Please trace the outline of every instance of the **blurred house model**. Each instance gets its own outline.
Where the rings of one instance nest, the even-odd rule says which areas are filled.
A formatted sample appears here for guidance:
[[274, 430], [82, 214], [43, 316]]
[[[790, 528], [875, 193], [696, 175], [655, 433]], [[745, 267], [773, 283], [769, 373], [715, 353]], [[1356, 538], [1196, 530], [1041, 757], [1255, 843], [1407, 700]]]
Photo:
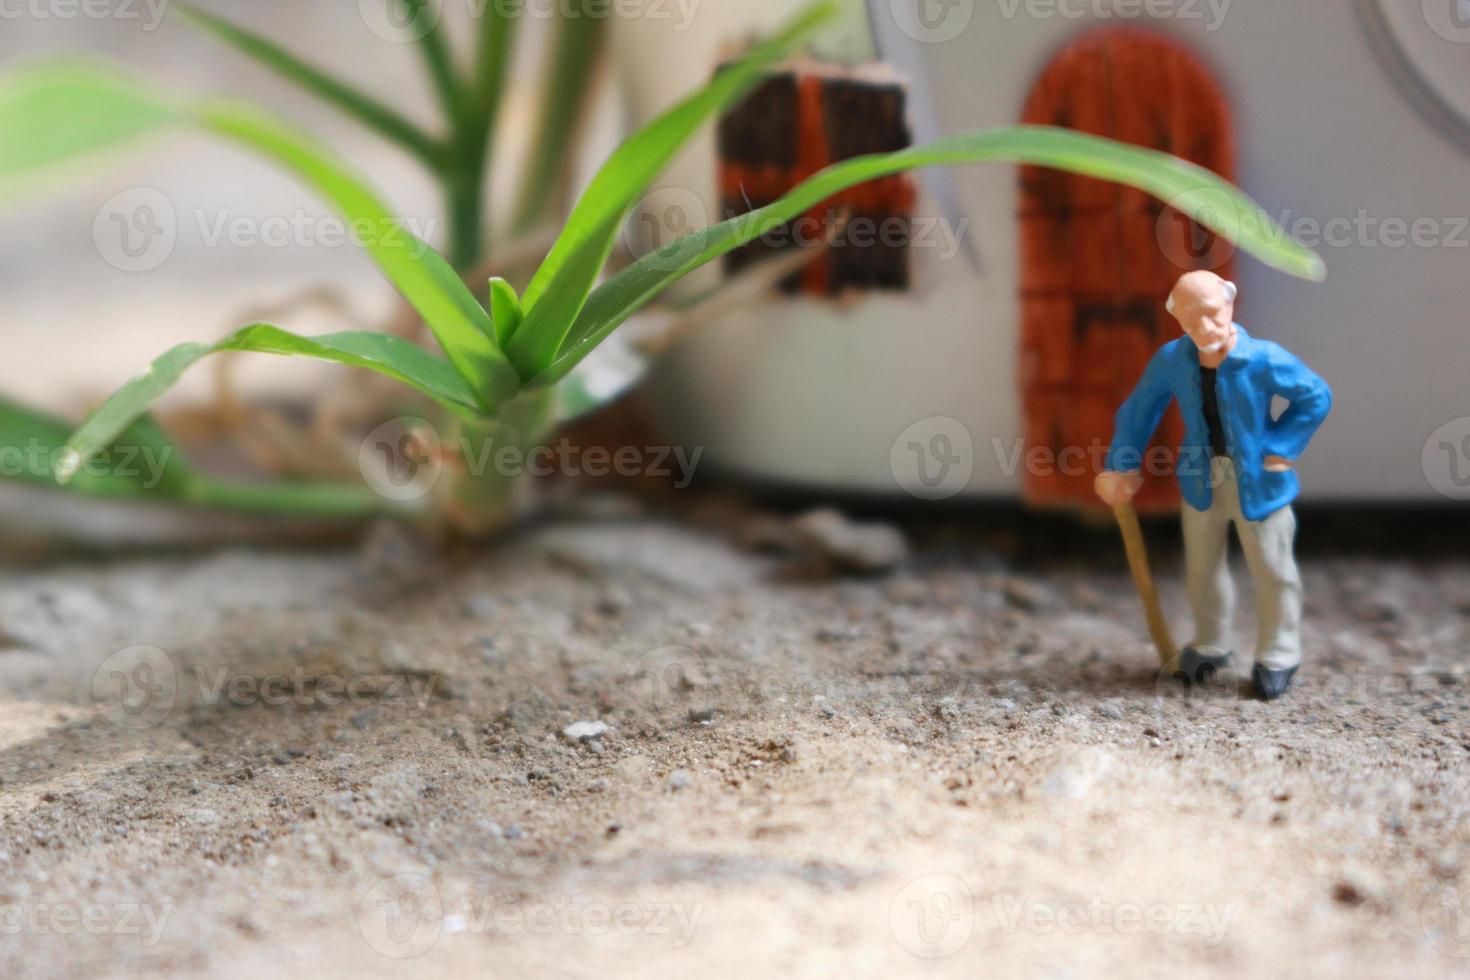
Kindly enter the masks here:
[[[881, 54], [915, 78], [910, 117], [932, 117], [932, 135], [1023, 121], [1063, 125], [1177, 153], [1240, 183], [1280, 223], [1324, 255], [1330, 271], [1326, 285], [1297, 282], [1238, 255], [1162, 204], [1135, 192], [1035, 168], [989, 167], [955, 171], [958, 209], [941, 206], [930, 178], [921, 178], [903, 265], [891, 256], [835, 291], [831, 263], [803, 289], [778, 293], [700, 333], [661, 369], [656, 389], [669, 427], [727, 469], [788, 484], [883, 493], [909, 492], [928, 446], [945, 453], [946, 491], [919, 495], [1020, 496], [1041, 507], [1089, 504], [1093, 456], [1110, 438], [1112, 412], [1157, 346], [1178, 334], [1161, 306], [1173, 279], [1189, 268], [1214, 268], [1240, 282], [1239, 319], [1257, 335], [1283, 341], [1335, 385], [1338, 408], [1300, 468], [1312, 499], [1443, 499], [1470, 468], [1470, 448], [1441, 437], [1470, 414], [1463, 379], [1470, 357], [1464, 322], [1470, 303], [1470, 156], [1470, 3], [1448, 0], [1284, 4], [1270, 0], [1154, 5], [1160, 19], [1108, 17], [1109, 5], [950, 4], [938, 22], [894, 16], [895, 4], [870, 4]], [[803, 176], [800, 140], [786, 145], [771, 135], [803, 112], [840, 134], [842, 117], [819, 105], [826, 84], [781, 78], [728, 120], [718, 140], [681, 160], [661, 191], [698, 200], [708, 218], [780, 193], [778, 175]], [[699, 77], [720, 61], [732, 41], [787, 16], [793, 2], [753, 0], [734, 9], [705, 9], [670, 40], [675, 24], [620, 23], [614, 42], [637, 116], [662, 109], [672, 94], [671, 77]], [[886, 90], [868, 88], [853, 114], [863, 138], [907, 135], [871, 122]], [[1157, 479], [1142, 499], [1155, 510], [1175, 506], [1171, 480]], [[752, 143], [791, 167], [756, 179]], [[851, 32], [833, 45], [852, 61], [872, 56]], [[677, 53], [672, 61], [638, 56], [652, 44]], [[866, 201], [902, 200], [893, 186]], [[1159, 441], [1177, 440], [1177, 421], [1170, 421]]]

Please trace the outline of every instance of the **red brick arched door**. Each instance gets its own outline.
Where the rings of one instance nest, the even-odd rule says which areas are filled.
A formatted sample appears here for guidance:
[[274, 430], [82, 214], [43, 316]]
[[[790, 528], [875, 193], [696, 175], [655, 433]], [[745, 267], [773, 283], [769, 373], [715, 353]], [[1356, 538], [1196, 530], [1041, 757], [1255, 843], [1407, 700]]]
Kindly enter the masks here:
[[[1028, 503], [1039, 506], [1097, 506], [1091, 487], [1097, 449], [1110, 443], [1113, 417], [1157, 347], [1179, 335], [1163, 306], [1173, 282], [1188, 269], [1208, 268], [1230, 277], [1230, 248], [1177, 212], [1141, 192], [1045, 168], [1026, 167], [1021, 170], [1020, 227], [1021, 379], [1023, 423], [1028, 449], [1047, 447], [1057, 466], [1027, 464], [1024, 491]], [[1026, 123], [1058, 125], [1170, 152], [1234, 180], [1235, 158], [1231, 116], [1218, 86], [1194, 55], [1174, 41], [1140, 30], [1101, 29], [1068, 45], [1047, 65], [1029, 95], [1023, 116]], [[1151, 477], [1137, 499], [1140, 510], [1164, 511], [1178, 506], [1177, 486], [1172, 478]], [[1170, 408], [1155, 444], [1176, 449], [1183, 429], [1176, 409]], [[1079, 446], [1087, 463], [1078, 466]]]

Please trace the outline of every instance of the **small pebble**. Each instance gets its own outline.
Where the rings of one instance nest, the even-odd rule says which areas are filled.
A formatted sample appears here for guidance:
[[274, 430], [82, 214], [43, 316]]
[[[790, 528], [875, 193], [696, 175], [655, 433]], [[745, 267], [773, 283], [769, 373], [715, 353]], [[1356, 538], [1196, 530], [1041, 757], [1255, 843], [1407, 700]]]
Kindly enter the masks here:
[[465, 614], [476, 619], [487, 620], [495, 618], [499, 610], [499, 602], [495, 596], [487, 593], [477, 593], [468, 597], [464, 602], [463, 606]]
[[929, 596], [929, 590], [925, 582], [911, 576], [901, 576], [888, 583], [884, 590], [886, 596], [890, 601], [904, 605], [919, 606], [924, 604]]
[[602, 737], [610, 731], [610, 727], [606, 723], [599, 720], [593, 721], [580, 721], [567, 726], [562, 733], [566, 738], [575, 741], [585, 741]]
[[626, 591], [615, 587], [611, 587], [602, 592], [596, 603], [596, 611], [605, 616], [617, 616], [622, 614], [630, 607], [632, 600]]
[[879, 573], [892, 570], [908, 558], [909, 548], [903, 533], [892, 525], [878, 523], [858, 524], [836, 509], [822, 508], [808, 513], [792, 522], [793, 532], [810, 553], [842, 569], [860, 573]]
[[1008, 577], [1005, 582], [1002, 591], [1005, 598], [1015, 608], [1029, 612], [1038, 610], [1051, 604], [1051, 594], [1046, 588], [1032, 581], [1016, 577]]

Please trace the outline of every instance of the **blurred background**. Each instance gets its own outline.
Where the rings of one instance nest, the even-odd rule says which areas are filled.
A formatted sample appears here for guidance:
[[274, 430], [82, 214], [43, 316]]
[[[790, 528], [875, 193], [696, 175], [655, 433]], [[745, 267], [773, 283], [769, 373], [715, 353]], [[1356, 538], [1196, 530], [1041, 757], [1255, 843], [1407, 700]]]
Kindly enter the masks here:
[[[217, 493], [288, 494], [306, 476], [369, 519], [318, 523], [140, 506], [0, 482], [0, 977], [157, 976], [979, 976], [1462, 976], [1470, 955], [1470, 573], [1470, 334], [1470, 0], [845, 0], [843, 17], [691, 143], [638, 205], [611, 260], [615, 269], [707, 223], [765, 204], [831, 162], [995, 125], [1055, 124], [1177, 154], [1236, 183], [1328, 266], [1320, 285], [1272, 271], [1199, 228], [1165, 201], [1052, 171], [1003, 165], [920, 172], [861, 186], [682, 282], [589, 359], [582, 390], [620, 395], [544, 440], [560, 448], [634, 451], [636, 474], [603, 481], [494, 463], [464, 483], [416, 484], [418, 469], [461, 475], [415, 437], [449, 420], [379, 376], [295, 358], [231, 354], [194, 367], [157, 415]], [[242, 98], [305, 127], [368, 178], [407, 227], [450, 254], [479, 297], [494, 273], [524, 288], [579, 193], [615, 146], [799, 9], [796, 0], [198, 0], [199, 7], [275, 41], [437, 135], [445, 131], [420, 29], [439, 29], [467, 68], [486, 2], [512, 4], [515, 34], [482, 202], [445, 193], [417, 160], [200, 28], [171, 0], [0, 0], [0, 77], [48, 59], [98, 60], [179, 98]], [[294, 179], [219, 141], [180, 131], [0, 199], [0, 465], [27, 430], [12, 402], [45, 411], [48, 446], [167, 348], [266, 320], [303, 335], [375, 328], [434, 344], [335, 215]], [[1337, 405], [1301, 463], [1305, 665], [1288, 699], [1258, 701], [1232, 666], [1206, 686], [1155, 654], [1117, 530], [1090, 490], [1117, 410], [1156, 347], [1179, 335], [1163, 304], [1180, 273], [1210, 268], [1240, 283], [1239, 322], [1298, 354], [1334, 387]], [[1189, 639], [1174, 480], [1158, 473], [1141, 493], [1164, 616]], [[511, 519], [490, 542], [448, 534], [474, 491]], [[382, 517], [405, 489], [436, 504], [418, 524]], [[375, 482], [378, 448], [414, 457], [408, 480]]]
[[[1277, 3], [1266, 0], [1160, 0], [1150, 3], [1019, 0], [852, 0], [844, 23], [824, 34], [795, 75], [846, 78], [870, 96], [825, 102], [821, 124], [853, 145], [828, 145], [829, 158], [1015, 121], [1058, 123], [1172, 151], [1234, 178], [1275, 220], [1324, 256], [1330, 275], [1320, 286], [1281, 276], [1209, 238], [1163, 205], [1082, 182], [988, 166], [919, 175], [914, 199], [888, 209], [904, 223], [898, 243], [841, 246], [803, 286], [756, 294], [704, 321], [659, 366], [639, 406], [646, 422], [705, 452], [709, 468], [780, 487], [901, 499], [1021, 499], [1039, 507], [1086, 507], [1092, 467], [1039, 473], [1024, 450], [1098, 449], [1110, 436], [1111, 412], [1141, 370], [1138, 352], [1175, 336], [1160, 307], [1175, 276], [1190, 267], [1214, 267], [1239, 279], [1241, 323], [1295, 351], [1335, 386], [1337, 408], [1301, 466], [1311, 499], [1429, 504], [1470, 498], [1470, 408], [1464, 392], [1470, 213], [1464, 192], [1470, 137], [1470, 10], [1462, 0]], [[182, 135], [148, 143], [84, 180], [68, 179], [0, 215], [0, 321], [11, 397], [74, 418], [172, 343], [213, 338], [261, 314], [305, 334], [374, 323], [392, 312], [392, 292], [311, 193], [259, 161], [203, 138]], [[791, 0], [628, 0], [591, 8], [528, 1], [496, 139], [486, 212], [493, 250], [536, 244], [512, 219], [536, 166], [537, 114], [562, 32], [581, 21], [585, 93], [545, 219], [551, 222], [612, 146], [797, 7]], [[409, 226], [441, 246], [448, 235], [437, 190], [413, 160], [168, 11], [167, 0], [107, 5], [17, 4], [5, 8], [0, 70], [51, 57], [100, 57], [177, 94], [235, 95], [272, 106], [327, 140], [383, 190]], [[421, 121], [434, 118], [434, 99], [411, 42], [373, 3], [213, 2], [202, 6], [283, 43]], [[750, 203], [740, 169], [781, 157], [780, 92], [766, 92], [767, 103], [703, 135], [660, 181], [628, 228], [626, 249], [635, 254]], [[230, 370], [248, 396], [305, 401], [332, 367], [247, 356]], [[446, 0], [431, 9], [465, 48], [476, 11], [472, 0]], [[200, 368], [165, 403], [165, 410], [207, 401], [216, 380]], [[673, 298], [697, 296], [734, 270], [730, 263], [680, 285]], [[1157, 481], [1141, 500], [1157, 510], [1173, 506], [1171, 481]], [[299, 301], [325, 290], [346, 301], [347, 309]], [[890, 95], [890, 117], [873, 112]]]

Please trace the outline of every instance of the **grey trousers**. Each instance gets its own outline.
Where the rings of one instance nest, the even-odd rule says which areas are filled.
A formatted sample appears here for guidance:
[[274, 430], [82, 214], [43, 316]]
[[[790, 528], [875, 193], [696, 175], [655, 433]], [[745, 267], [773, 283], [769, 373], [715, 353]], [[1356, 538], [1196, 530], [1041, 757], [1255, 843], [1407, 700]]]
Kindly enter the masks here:
[[1271, 669], [1286, 669], [1301, 663], [1302, 586], [1293, 551], [1296, 522], [1291, 506], [1281, 508], [1260, 521], [1246, 521], [1240, 509], [1238, 487], [1231, 459], [1215, 456], [1212, 465], [1213, 506], [1202, 512], [1185, 503], [1182, 507], [1187, 589], [1196, 624], [1195, 644], [1231, 648], [1230, 636], [1234, 605], [1234, 585], [1228, 565], [1228, 528], [1233, 521], [1253, 580], [1258, 631], [1255, 661]]

